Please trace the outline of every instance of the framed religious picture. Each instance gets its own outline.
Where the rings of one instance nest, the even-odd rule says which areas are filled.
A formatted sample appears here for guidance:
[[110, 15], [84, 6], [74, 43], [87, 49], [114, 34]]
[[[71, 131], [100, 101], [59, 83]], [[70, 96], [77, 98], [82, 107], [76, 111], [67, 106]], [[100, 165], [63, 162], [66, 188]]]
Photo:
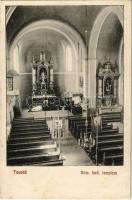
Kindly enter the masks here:
[[13, 89], [13, 77], [7, 77], [7, 89], [8, 91], [12, 91]]

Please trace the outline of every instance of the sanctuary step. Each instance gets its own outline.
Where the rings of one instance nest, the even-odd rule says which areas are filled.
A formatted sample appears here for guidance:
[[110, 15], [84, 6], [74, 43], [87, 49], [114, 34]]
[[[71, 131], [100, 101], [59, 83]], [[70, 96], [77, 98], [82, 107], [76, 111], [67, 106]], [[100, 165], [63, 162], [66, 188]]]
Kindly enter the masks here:
[[19, 166], [24, 165], [41, 165], [46, 166], [51, 165], [55, 166], [56, 165], [63, 165], [63, 160], [61, 157], [59, 148], [58, 148], [56, 143], [51, 137], [51, 135], [46, 122], [44, 119], [39, 120], [32, 118], [17, 118], [19, 119], [14, 119], [12, 128], [11, 133], [9, 139], [7, 143], [7, 165]]

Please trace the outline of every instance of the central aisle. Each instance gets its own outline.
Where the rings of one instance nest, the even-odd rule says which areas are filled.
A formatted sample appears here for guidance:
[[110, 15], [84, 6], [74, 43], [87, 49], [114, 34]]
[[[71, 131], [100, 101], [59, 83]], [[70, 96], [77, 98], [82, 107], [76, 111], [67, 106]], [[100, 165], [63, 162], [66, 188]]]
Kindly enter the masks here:
[[[62, 139], [61, 137], [60, 148], [61, 154], [64, 159], [63, 165], [66, 166], [90, 166], [94, 165], [93, 163], [85, 151], [78, 145], [77, 140], [76, 140], [68, 129], [68, 123], [67, 116], [73, 114], [66, 112], [68, 111], [46, 111], [46, 119], [51, 132], [53, 135], [53, 118], [58, 116], [58, 113], [61, 120], [62, 119], [63, 119], [64, 127], [64, 133]], [[28, 110], [23, 110], [22, 117], [31, 117], [40, 118], [44, 118], [45, 114], [45, 112], [44, 111], [38, 112], [28, 112]], [[58, 139], [56, 139], [57, 144], [58, 143]]]
[[90, 166], [94, 165], [84, 150], [80, 147], [75, 139], [71, 134], [72, 133], [69, 132], [65, 133], [65, 135], [64, 139], [61, 139], [61, 153], [65, 160], [64, 159], [64, 164], [62, 165], [67, 166]]

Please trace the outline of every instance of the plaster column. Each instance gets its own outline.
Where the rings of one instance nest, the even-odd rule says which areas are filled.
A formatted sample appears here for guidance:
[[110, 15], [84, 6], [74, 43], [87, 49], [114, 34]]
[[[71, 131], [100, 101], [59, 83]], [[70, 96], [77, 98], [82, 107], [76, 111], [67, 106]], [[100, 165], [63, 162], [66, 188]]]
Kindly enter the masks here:
[[96, 73], [97, 59], [95, 58], [88, 58], [88, 97], [90, 101], [90, 107], [93, 108], [91, 107], [95, 108], [96, 106]]
[[84, 60], [83, 61], [83, 93], [84, 97], [87, 97], [88, 95], [88, 60], [86, 59]]
[[123, 99], [124, 101], [124, 84], [123, 86], [124, 82], [124, 51], [123, 38], [122, 38], [119, 51], [119, 71], [120, 75], [118, 85], [118, 94], [119, 104], [122, 105], [124, 104]]
[[79, 90], [79, 68], [78, 70], [79, 66], [79, 59], [76, 59], [76, 67], [77, 65], [76, 70], [76, 91], [78, 94]]

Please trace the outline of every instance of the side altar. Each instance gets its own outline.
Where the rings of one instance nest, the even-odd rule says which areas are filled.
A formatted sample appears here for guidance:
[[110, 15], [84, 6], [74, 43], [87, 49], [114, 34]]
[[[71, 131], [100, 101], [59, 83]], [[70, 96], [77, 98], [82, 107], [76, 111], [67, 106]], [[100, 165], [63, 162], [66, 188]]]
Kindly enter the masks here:
[[[109, 113], [109, 115], [117, 121], [117, 118], [119, 118], [118, 122], [119, 121], [120, 121], [123, 108], [123, 106], [121, 105], [119, 105], [118, 96], [119, 92], [119, 88], [118, 84], [120, 76], [118, 66], [117, 64], [113, 64], [109, 61], [108, 61], [103, 64], [99, 63], [97, 68], [96, 77], [96, 93], [97, 97], [96, 98], [97, 102], [97, 106], [99, 110], [99, 114], [106, 115]], [[113, 120], [112, 118], [111, 120]]]

